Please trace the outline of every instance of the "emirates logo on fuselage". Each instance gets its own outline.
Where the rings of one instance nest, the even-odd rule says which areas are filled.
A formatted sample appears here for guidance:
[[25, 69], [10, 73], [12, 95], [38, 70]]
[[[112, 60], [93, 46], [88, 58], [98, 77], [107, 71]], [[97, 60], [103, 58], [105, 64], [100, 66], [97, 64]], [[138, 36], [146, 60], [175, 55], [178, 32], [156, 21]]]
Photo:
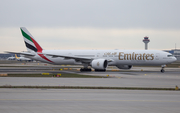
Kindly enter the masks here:
[[98, 61], [97, 66], [99, 66], [99, 62]]

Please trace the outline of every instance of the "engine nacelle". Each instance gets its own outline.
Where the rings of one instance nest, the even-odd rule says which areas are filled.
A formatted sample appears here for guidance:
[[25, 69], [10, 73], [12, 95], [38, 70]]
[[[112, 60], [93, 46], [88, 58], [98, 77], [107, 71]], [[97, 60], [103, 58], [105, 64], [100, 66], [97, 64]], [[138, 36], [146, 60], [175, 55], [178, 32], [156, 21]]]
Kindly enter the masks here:
[[119, 65], [115, 66], [118, 67], [120, 69], [131, 69], [132, 67], [132, 65]]
[[108, 63], [107, 60], [103, 59], [96, 59], [92, 61], [91, 64], [92, 68], [99, 70], [103, 70], [107, 68]]

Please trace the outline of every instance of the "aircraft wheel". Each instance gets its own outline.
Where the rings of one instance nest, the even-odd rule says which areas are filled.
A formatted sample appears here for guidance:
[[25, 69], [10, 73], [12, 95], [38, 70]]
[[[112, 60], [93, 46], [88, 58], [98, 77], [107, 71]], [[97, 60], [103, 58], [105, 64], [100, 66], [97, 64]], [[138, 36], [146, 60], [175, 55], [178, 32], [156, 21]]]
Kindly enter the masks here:
[[81, 67], [80, 72], [82, 72], [83, 71]]
[[161, 69], [161, 72], [164, 73], [165, 72], [164, 69]]
[[95, 69], [95, 72], [105, 72], [107, 70], [105, 69], [101, 70], [97, 69]]
[[91, 68], [81, 68], [80, 71], [83, 72], [91, 72], [92, 71]]

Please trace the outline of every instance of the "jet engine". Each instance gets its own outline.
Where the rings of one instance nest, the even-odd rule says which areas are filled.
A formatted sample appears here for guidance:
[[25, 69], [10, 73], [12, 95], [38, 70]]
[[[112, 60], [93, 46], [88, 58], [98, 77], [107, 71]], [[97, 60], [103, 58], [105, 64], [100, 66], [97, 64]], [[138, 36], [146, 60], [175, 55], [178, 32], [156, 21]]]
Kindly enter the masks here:
[[96, 70], [106, 70], [108, 64], [107, 60], [103, 59], [96, 59], [92, 61], [91, 64], [92, 68], [94, 68]]
[[117, 65], [116, 67], [120, 69], [130, 69], [134, 66], [130, 65]]

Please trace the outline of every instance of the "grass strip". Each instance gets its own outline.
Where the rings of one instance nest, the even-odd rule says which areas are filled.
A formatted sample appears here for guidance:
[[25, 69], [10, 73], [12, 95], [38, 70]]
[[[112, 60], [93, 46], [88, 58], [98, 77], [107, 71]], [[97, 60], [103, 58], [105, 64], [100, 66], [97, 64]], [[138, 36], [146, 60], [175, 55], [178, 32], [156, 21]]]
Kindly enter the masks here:
[[[62, 73], [60, 77], [55, 77], [58, 78], [108, 78], [105, 76], [98, 76], [84, 75], [77, 74], [71, 73], [73, 74], [69, 73]], [[57, 74], [41, 75], [43, 74], [9, 74], [5, 77], [53, 77], [55, 75]]]
[[175, 91], [180, 91], [180, 89], [170, 88], [152, 88], [136, 87], [103, 87], [87, 86], [16, 86], [6, 85], [4, 86], [0, 86], [0, 88], [29, 88], [44, 89], [108, 89], [123, 90], [166, 90], [173, 91], [177, 90]]

